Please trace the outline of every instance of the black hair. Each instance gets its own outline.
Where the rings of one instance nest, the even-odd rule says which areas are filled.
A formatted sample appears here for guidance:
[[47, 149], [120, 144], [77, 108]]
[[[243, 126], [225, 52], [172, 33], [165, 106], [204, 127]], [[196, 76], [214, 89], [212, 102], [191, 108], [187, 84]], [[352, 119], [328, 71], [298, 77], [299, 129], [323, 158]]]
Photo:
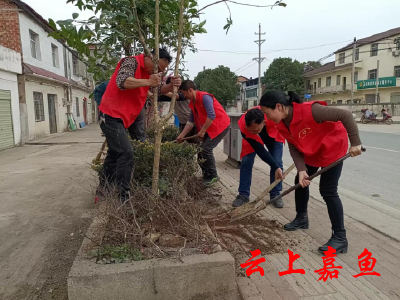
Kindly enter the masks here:
[[285, 92], [283, 91], [279, 91], [273, 90], [275, 91], [269, 91], [267, 92], [261, 97], [260, 102], [260, 106], [263, 106], [268, 108], [275, 109], [278, 103], [284, 106], [290, 106], [294, 103], [293, 102], [301, 104], [303, 101], [300, 96], [295, 93], [292, 91]]
[[264, 121], [264, 114], [259, 108], [256, 108], [248, 110], [245, 116], [245, 122], [247, 127], [250, 127], [253, 123], [260, 124]]
[[[160, 48], [159, 51], [159, 59], [164, 59], [168, 60], [169, 64], [170, 62], [171, 64], [172, 58], [168, 51], [164, 48]], [[152, 50], [151, 53], [154, 54], [155, 52], [155, 50]]]
[[188, 91], [191, 87], [193, 90], [197, 90], [196, 86], [194, 82], [190, 80], [184, 80], [181, 84], [181, 85], [179, 89], [180, 90], [184, 91]]

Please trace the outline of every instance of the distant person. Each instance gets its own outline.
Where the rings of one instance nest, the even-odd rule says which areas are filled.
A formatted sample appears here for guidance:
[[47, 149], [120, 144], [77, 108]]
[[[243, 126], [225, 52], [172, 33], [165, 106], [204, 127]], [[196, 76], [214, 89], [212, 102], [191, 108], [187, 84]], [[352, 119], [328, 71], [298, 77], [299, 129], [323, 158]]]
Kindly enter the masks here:
[[182, 140], [192, 129], [195, 123], [198, 130], [198, 137], [202, 139], [201, 150], [198, 157], [200, 166], [202, 170], [204, 185], [206, 186], [210, 186], [219, 181], [213, 153], [213, 149], [218, 145], [227, 133], [229, 129], [230, 121], [229, 117], [221, 105], [214, 96], [206, 92], [198, 91], [193, 81], [186, 80], [181, 83], [180, 90], [184, 96], [184, 97], [191, 100], [189, 106], [191, 110], [189, 119], [182, 132], [177, 139], [178, 142], [182, 142]]
[[[307, 208], [308, 206], [310, 181], [306, 179], [317, 172], [319, 168], [324, 168], [344, 156], [348, 150], [348, 139], [351, 145], [349, 152], [352, 157], [362, 154], [361, 143], [357, 125], [350, 111], [328, 106], [326, 102], [320, 101], [303, 102], [298, 95], [290, 91], [286, 93], [282, 91], [269, 91], [262, 96], [260, 100], [261, 109], [269, 119], [276, 123], [280, 134], [287, 140], [290, 152], [298, 172], [294, 184], [300, 183], [301, 187], [295, 190], [295, 202], [297, 215], [293, 221], [284, 225], [284, 229], [290, 231], [301, 229], [308, 229], [309, 225]], [[344, 216], [342, 203], [338, 193], [338, 185], [343, 166], [341, 162], [321, 175], [319, 187], [321, 195], [326, 203], [332, 228], [332, 236], [326, 244], [318, 248], [319, 252], [327, 251], [329, 246], [335, 249], [337, 253], [347, 253], [348, 245], [344, 223]]]

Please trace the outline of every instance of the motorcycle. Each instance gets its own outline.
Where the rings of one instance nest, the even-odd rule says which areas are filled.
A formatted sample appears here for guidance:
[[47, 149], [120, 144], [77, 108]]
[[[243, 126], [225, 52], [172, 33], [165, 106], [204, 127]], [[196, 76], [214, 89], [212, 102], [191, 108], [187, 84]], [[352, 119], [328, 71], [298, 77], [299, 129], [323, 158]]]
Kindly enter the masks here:
[[372, 123], [384, 123], [388, 125], [394, 124], [393, 123], [392, 116], [388, 113], [386, 111], [382, 118], [377, 118], [377, 114], [373, 113], [371, 113], [369, 117], [366, 117], [366, 113], [367, 109], [362, 109], [361, 112], [362, 112], [361, 121], [363, 124]]

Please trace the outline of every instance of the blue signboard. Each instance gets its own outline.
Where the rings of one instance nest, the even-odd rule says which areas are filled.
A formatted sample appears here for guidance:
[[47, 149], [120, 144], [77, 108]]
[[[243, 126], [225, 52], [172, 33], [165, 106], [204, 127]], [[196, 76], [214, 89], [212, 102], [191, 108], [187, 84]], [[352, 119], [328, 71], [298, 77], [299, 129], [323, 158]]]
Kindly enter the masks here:
[[307, 99], [311, 99], [311, 94], [305, 94], [304, 98]]

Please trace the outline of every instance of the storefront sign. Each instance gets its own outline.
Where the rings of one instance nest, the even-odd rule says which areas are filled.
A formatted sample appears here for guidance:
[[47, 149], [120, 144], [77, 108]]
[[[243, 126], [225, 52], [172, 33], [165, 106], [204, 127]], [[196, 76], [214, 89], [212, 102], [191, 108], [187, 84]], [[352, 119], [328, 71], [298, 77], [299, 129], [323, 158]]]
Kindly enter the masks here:
[[[364, 89], [376, 88], [376, 79], [370, 79], [368, 80], [363, 80], [357, 81], [357, 90]], [[396, 77], [392, 76], [393, 77], [387, 77], [379, 78], [379, 83], [378, 87], [391, 87], [396, 86]]]

